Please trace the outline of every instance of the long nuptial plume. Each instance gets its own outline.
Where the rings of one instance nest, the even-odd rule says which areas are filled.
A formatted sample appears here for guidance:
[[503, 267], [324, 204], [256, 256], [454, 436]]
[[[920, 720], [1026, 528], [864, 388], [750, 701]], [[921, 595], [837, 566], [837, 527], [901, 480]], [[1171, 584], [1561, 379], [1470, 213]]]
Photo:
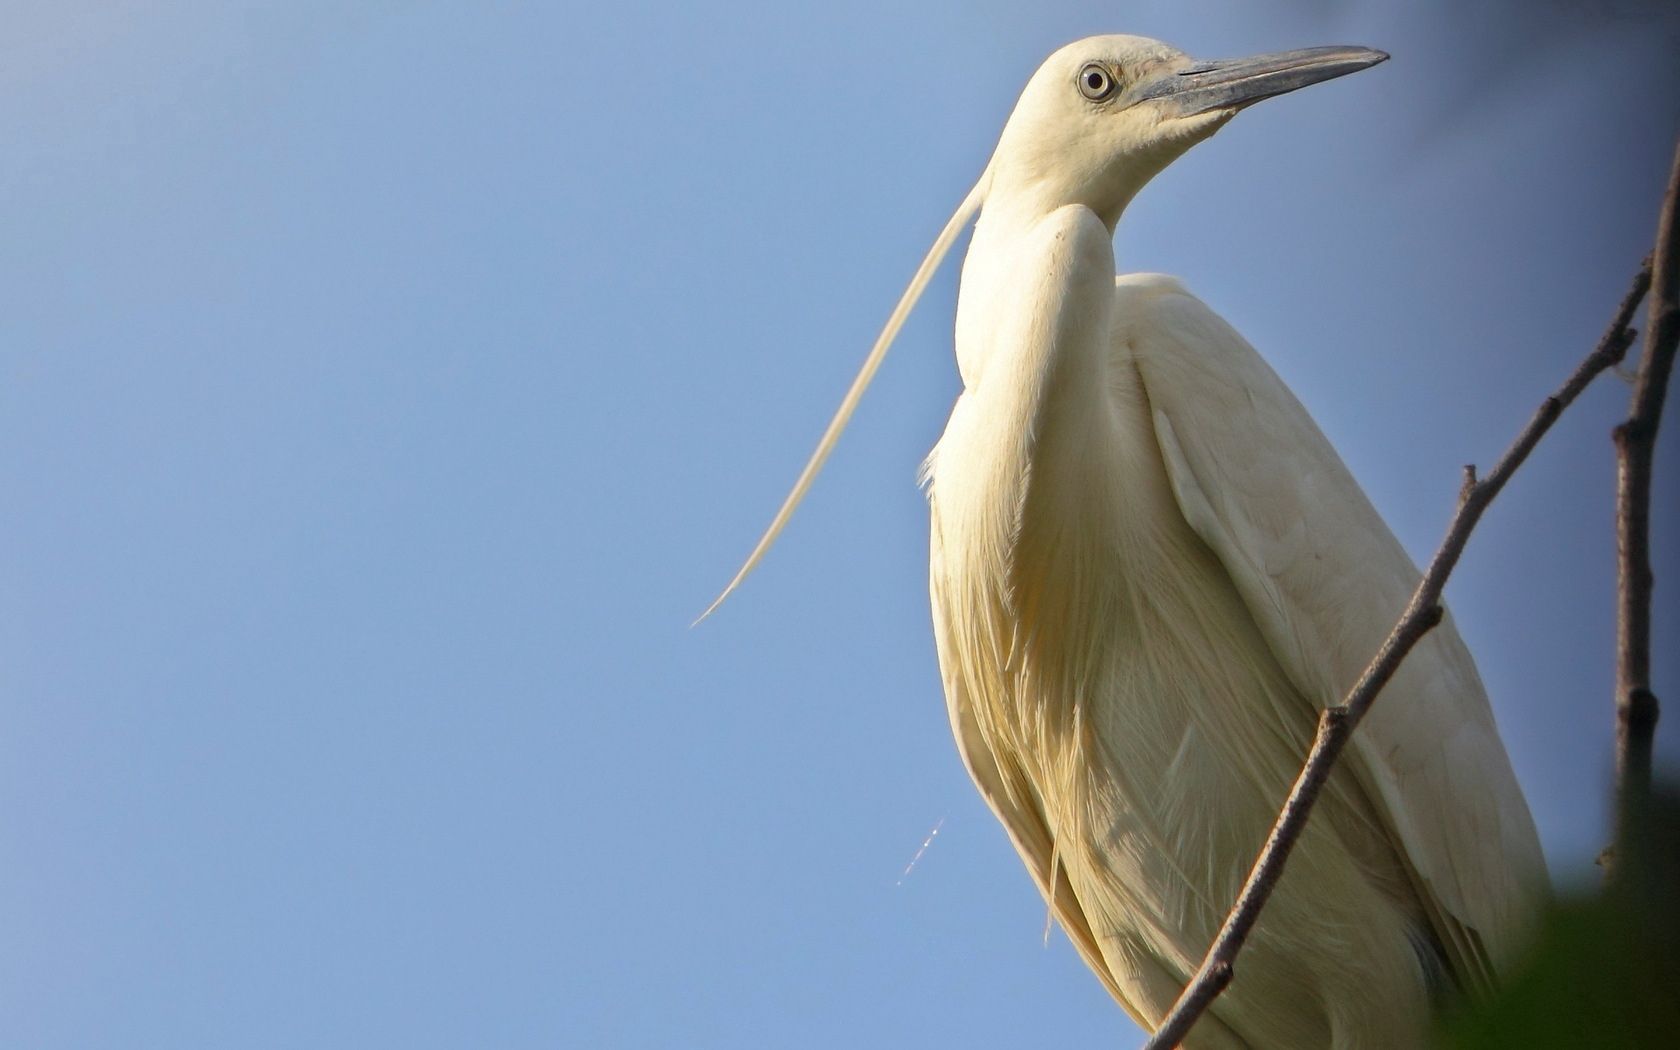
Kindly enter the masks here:
[[829, 456], [905, 321], [962, 230], [979, 211], [989, 179], [989, 168], [969, 192], [942, 230], [910, 281], [814, 451], [770, 524], [739, 570], [719, 595], [693, 623], [698, 624], [714, 612], [758, 565], [780, 534]]

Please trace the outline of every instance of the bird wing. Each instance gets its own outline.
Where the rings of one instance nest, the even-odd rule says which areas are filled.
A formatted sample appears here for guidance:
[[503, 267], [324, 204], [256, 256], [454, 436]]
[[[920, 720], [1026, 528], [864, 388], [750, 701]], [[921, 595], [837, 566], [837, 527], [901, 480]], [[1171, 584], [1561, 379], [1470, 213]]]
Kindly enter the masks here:
[[[987, 743], [975, 718], [967, 689], [950, 655], [955, 651], [949, 632], [950, 618], [944, 615], [938, 584], [930, 588], [935, 636], [951, 724], [960, 755], [980, 793], [1004, 827], [1053, 914], [1088, 967], [1098, 976], [1106, 989], [1140, 1027], [1149, 1032], [1155, 1025], [1126, 994], [1111, 971], [1065, 870], [1055, 862], [1054, 841], [1037, 792], [1030, 778], [1007, 752], [994, 751]], [[1170, 1002], [1179, 986], [1154, 960], [1140, 956], [1132, 979], [1150, 982], [1161, 987], [1150, 989]], [[942, 577], [940, 537], [937, 528], [932, 531], [930, 561], [935, 581]]]
[[[1038, 887], [1080, 955], [1139, 1024], [1145, 1023], [1122, 993], [1107, 970], [1088, 921], [1069, 886], [1065, 872], [1053, 867], [1053, 838], [1029, 779], [1006, 755], [996, 755], [986, 742], [973, 714], [964, 683], [951, 658], [953, 647], [937, 581], [930, 589], [935, 638], [950, 721], [961, 758], [988, 805], [1000, 820]], [[940, 535], [936, 527], [931, 534], [930, 561], [932, 580], [942, 578]]]
[[[1188, 523], [1221, 561], [1278, 662], [1302, 695], [1320, 709], [1340, 702], [1405, 608], [1420, 574], [1306, 410], [1251, 346], [1223, 320], [1170, 277], [1131, 274], [1117, 280], [1116, 347], [1142, 379], [1175, 500]], [[1471, 988], [1488, 986], [1520, 946], [1526, 921], [1545, 894], [1544, 864], [1535, 828], [1495, 728], [1492, 712], [1471, 657], [1449, 616], [1415, 648], [1361, 724], [1345, 755], [1394, 840], [1454, 973]]]

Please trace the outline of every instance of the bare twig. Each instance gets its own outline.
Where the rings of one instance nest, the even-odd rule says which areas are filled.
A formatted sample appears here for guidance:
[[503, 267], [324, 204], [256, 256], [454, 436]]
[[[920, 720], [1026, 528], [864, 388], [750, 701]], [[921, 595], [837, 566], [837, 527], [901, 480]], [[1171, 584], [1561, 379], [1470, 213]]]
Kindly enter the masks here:
[[1194, 1023], [1233, 979], [1235, 960], [1276, 883], [1336, 760], [1354, 729], [1410, 651], [1442, 619], [1441, 593], [1472, 531], [1489, 504], [1563, 411], [1599, 373], [1621, 361], [1632, 341], [1631, 320], [1652, 279], [1649, 262], [1640, 271], [1601, 340], [1556, 393], [1547, 398], [1487, 476], [1477, 481], [1473, 467], [1466, 468], [1457, 511], [1406, 609], [1342, 704], [1322, 711], [1313, 745], [1288, 797], [1236, 901], [1196, 973], [1154, 1035], [1145, 1045], [1145, 1050], [1165, 1050], [1179, 1045]]
[[1680, 184], [1680, 147], [1678, 143], [1658, 224], [1644, 352], [1636, 374], [1629, 417], [1614, 430], [1617, 458], [1618, 632], [1616, 662], [1616, 825], [1614, 842], [1607, 858], [1612, 879], [1625, 867], [1622, 862], [1640, 847], [1642, 819], [1649, 799], [1653, 740], [1659, 708], [1650, 680], [1650, 616], [1653, 583], [1649, 560], [1650, 496], [1656, 439], [1680, 330], [1680, 217], [1676, 216]]

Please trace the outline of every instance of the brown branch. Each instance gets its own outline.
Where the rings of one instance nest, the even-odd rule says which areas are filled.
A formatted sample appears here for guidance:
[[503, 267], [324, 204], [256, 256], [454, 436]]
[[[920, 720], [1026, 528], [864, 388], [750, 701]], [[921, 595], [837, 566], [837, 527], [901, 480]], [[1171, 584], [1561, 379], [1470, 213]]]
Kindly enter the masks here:
[[1442, 620], [1441, 593], [1482, 513], [1564, 410], [1599, 373], [1621, 361], [1634, 336], [1628, 325], [1651, 280], [1648, 262], [1641, 270], [1600, 341], [1555, 394], [1546, 399], [1486, 477], [1477, 481], [1473, 467], [1467, 467], [1456, 513], [1406, 609], [1342, 704], [1322, 711], [1313, 745], [1288, 797], [1236, 901], [1196, 973], [1152, 1038], [1145, 1045], [1145, 1050], [1167, 1050], [1180, 1044], [1194, 1023], [1233, 979], [1235, 960], [1277, 882], [1334, 763], [1357, 725], [1413, 647]]
[[1617, 458], [1618, 631], [1616, 661], [1616, 829], [1607, 858], [1610, 878], [1615, 879], [1646, 838], [1641, 828], [1649, 799], [1653, 742], [1659, 707], [1650, 682], [1650, 617], [1653, 583], [1649, 557], [1650, 504], [1655, 446], [1667, 385], [1680, 335], [1680, 218], [1676, 215], [1680, 186], [1680, 146], [1678, 142], [1658, 225], [1644, 351], [1635, 378], [1629, 417], [1614, 430]]

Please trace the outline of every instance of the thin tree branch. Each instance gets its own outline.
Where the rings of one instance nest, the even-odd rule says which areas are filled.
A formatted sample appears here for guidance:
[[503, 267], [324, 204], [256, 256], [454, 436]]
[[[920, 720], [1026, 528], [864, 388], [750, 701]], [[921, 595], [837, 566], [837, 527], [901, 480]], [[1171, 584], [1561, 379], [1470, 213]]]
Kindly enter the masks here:
[[1473, 467], [1466, 468], [1458, 505], [1444, 538], [1401, 617], [1341, 705], [1323, 710], [1312, 748], [1237, 899], [1198, 970], [1144, 1050], [1164, 1050], [1178, 1046], [1198, 1018], [1233, 979], [1235, 960], [1279, 877], [1336, 760], [1356, 726], [1413, 647], [1442, 620], [1441, 593], [1482, 513], [1564, 410], [1599, 373], [1620, 362], [1635, 336], [1628, 326], [1651, 281], [1649, 261], [1640, 271], [1599, 343], [1555, 393], [1546, 399], [1486, 477], [1478, 480]]
[[1653, 742], [1659, 707], [1650, 682], [1650, 641], [1653, 580], [1649, 561], [1650, 497], [1657, 434], [1680, 331], [1680, 211], [1680, 146], [1678, 142], [1658, 225], [1644, 352], [1635, 377], [1629, 417], [1614, 430], [1617, 458], [1618, 631], [1616, 661], [1616, 824], [1614, 841], [1607, 858], [1610, 878], [1615, 881], [1645, 837], [1641, 829], [1649, 798]]

